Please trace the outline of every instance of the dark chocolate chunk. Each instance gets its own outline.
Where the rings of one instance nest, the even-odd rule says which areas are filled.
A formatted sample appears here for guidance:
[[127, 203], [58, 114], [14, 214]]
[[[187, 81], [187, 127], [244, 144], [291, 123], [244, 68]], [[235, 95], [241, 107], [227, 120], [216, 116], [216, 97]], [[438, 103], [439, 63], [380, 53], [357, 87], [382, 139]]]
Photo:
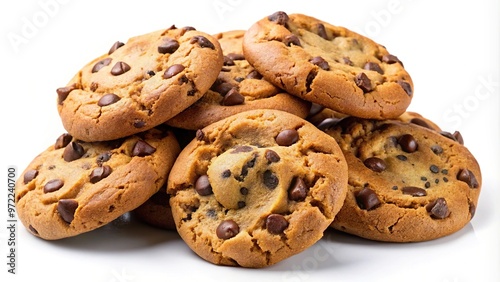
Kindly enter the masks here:
[[245, 60], [245, 58], [243, 54], [237, 53], [228, 53], [226, 56], [230, 59], [234, 61], [241, 60]]
[[268, 163], [272, 163], [279, 162], [281, 158], [280, 157], [275, 151], [268, 149], [265, 152], [265, 157], [268, 162]]
[[317, 70], [313, 69], [312, 69], [306, 78], [306, 91], [309, 92], [312, 90], [311, 86], [314, 80], [317, 75]]
[[379, 64], [372, 62], [368, 62], [364, 65], [364, 69], [367, 70], [375, 71], [379, 73], [380, 74], [384, 74], [384, 72], [380, 66]]
[[54, 147], [55, 150], [66, 147], [72, 140], [73, 138], [70, 134], [66, 133], [60, 135], [56, 140]]
[[443, 151], [443, 150], [441, 146], [437, 145], [433, 145], [431, 148], [431, 150], [432, 150], [434, 154], [438, 155], [444, 152]]
[[23, 183], [26, 184], [33, 180], [34, 179], [38, 176], [38, 170], [33, 170], [35, 169], [26, 171], [23, 177]]
[[237, 223], [233, 220], [223, 220], [219, 225], [216, 230], [216, 233], [217, 237], [224, 240], [229, 239], [235, 236], [239, 233], [239, 227]]
[[244, 187], [243, 187], [241, 188], [240, 189], [240, 194], [245, 195], [247, 195], [249, 191], [248, 192], [248, 188]]
[[277, 176], [270, 170], [266, 170], [263, 175], [263, 181], [265, 186], [270, 189], [274, 189], [278, 186], [279, 182], [279, 180]]
[[466, 183], [471, 188], [478, 188], [479, 186], [479, 184], [473, 172], [467, 169], [461, 169], [458, 174], [457, 177], [457, 179]]
[[145, 126], [146, 124], [147, 123], [143, 120], [139, 119], [134, 119], [133, 124], [134, 127], [137, 128], [141, 128]]
[[426, 205], [426, 211], [430, 213], [431, 217], [438, 219], [443, 219], [449, 216], [450, 213], [445, 199], [443, 198], [437, 198], [436, 200]]
[[402, 63], [396, 56], [389, 54], [387, 54], [382, 57], [382, 61], [388, 64], [401, 63], [402, 65]]
[[293, 201], [303, 201], [307, 196], [308, 191], [309, 189], [302, 178], [296, 177], [293, 178], [291, 185], [288, 190], [288, 198]]
[[275, 139], [278, 145], [283, 146], [289, 146], [297, 142], [299, 138], [299, 136], [298, 132], [294, 129], [285, 129], [278, 134]]
[[238, 209], [244, 208], [246, 205], [247, 204], [243, 201], [238, 201], [237, 206], [238, 204]]
[[428, 181], [426, 182], [425, 182], [424, 186], [425, 184], [425, 188], [430, 188], [431, 185], [429, 181]]
[[300, 40], [297, 36], [293, 34], [290, 34], [284, 37], [286, 38], [283, 39], [283, 43], [287, 46], [291, 47], [292, 45], [301, 46]]
[[195, 139], [199, 141], [203, 141], [205, 138], [205, 133], [200, 129], [198, 129], [195, 134]]
[[327, 61], [321, 57], [319, 56], [317, 56], [310, 59], [309, 62], [319, 67], [324, 70], [329, 70], [330, 68], [330, 67]]
[[355, 65], [354, 64], [350, 59], [349, 57], [343, 57], [342, 60], [344, 64], [351, 66]]
[[476, 207], [474, 203], [473, 202], [469, 202], [469, 212], [471, 215], [471, 220], [474, 216], [476, 211]]
[[73, 221], [75, 212], [78, 207], [78, 203], [76, 200], [72, 199], [60, 199], [57, 205], [57, 209], [61, 217], [65, 222], [70, 223]]
[[459, 131], [455, 131], [453, 134], [453, 135], [455, 139], [459, 144], [464, 145], [464, 141], [463, 137]]
[[365, 187], [361, 190], [355, 195], [356, 201], [358, 205], [361, 209], [370, 210], [371, 210], [379, 206], [381, 203], [376, 194], [373, 190], [367, 187]]
[[[226, 66], [233, 66], [235, 65], [234, 61], [227, 56], [223, 56], [223, 65]], [[230, 71], [230, 69], [226, 69], [225, 71]]]
[[171, 66], [167, 68], [167, 69], [164, 73], [163, 77], [164, 79], [168, 79], [182, 72], [185, 68], [183, 65], [179, 64], [175, 64]]
[[202, 175], [196, 180], [195, 185], [195, 189], [198, 194], [202, 196], [206, 196], [212, 194], [212, 188], [210, 184], [209, 179], [207, 175]]
[[397, 155], [396, 158], [402, 161], [407, 161], [408, 158], [404, 155]]
[[111, 70], [111, 74], [115, 76], [121, 75], [121, 74], [125, 73], [131, 69], [131, 68], [127, 63], [123, 62], [120, 61], [115, 64]]
[[235, 87], [233, 87], [224, 97], [222, 101], [222, 105], [225, 106], [241, 105], [242, 104], [245, 102], [245, 97], [239, 93], [238, 89]]
[[91, 71], [93, 73], [97, 72], [104, 67], [109, 65], [111, 63], [112, 59], [110, 58], [106, 58], [102, 60], [101, 60], [94, 65]]
[[222, 178], [226, 178], [230, 177], [232, 173], [231, 172], [229, 169], [227, 169], [223, 171], [221, 175]]
[[439, 173], [439, 167], [438, 167], [435, 165], [431, 165], [429, 168], [429, 170], [433, 173]]
[[339, 118], [335, 118], [329, 117], [331, 118], [326, 118], [317, 124], [316, 127], [321, 130], [324, 131], [336, 125], [340, 120]]
[[209, 48], [215, 50], [215, 46], [214, 45], [210, 40], [203, 36], [199, 35], [195, 36], [193, 36], [190, 41], [191, 44], [199, 43], [197, 44], [202, 48]]
[[266, 219], [266, 228], [270, 234], [279, 234], [283, 233], [285, 229], [290, 225], [284, 216], [279, 214], [270, 214]]
[[235, 147], [231, 153], [234, 154], [244, 152], [250, 152], [254, 149], [250, 146], [243, 145]]
[[411, 186], [406, 186], [401, 189], [402, 193], [406, 195], [410, 195], [414, 197], [419, 197], [426, 196], [427, 194], [426, 190], [422, 188]]
[[63, 187], [64, 183], [65, 182], [61, 179], [51, 179], [53, 180], [49, 180], [44, 186], [43, 192], [46, 193], [48, 193], [56, 191]]
[[146, 142], [142, 140], [138, 140], [136, 144], [134, 145], [132, 153], [132, 156], [137, 156], [142, 157], [147, 156], [152, 154], [157, 150]]
[[398, 144], [401, 146], [402, 150], [408, 153], [411, 153], [417, 151], [418, 147], [418, 144], [415, 138], [410, 134], [405, 134], [398, 138]]
[[28, 227], [28, 228], [34, 235], [38, 236], [39, 234], [37, 230], [30, 224]]
[[72, 85], [64, 87], [58, 88], [56, 91], [56, 92], [58, 96], [58, 104], [62, 104], [67, 97], [70, 93], [72, 91], [76, 89], [77, 89], [76, 84], [72, 84]]
[[262, 79], [262, 75], [258, 72], [255, 70], [253, 70], [245, 76], [247, 77], [245, 78], [250, 79]]
[[360, 73], [356, 75], [355, 79], [355, 83], [359, 88], [363, 90], [364, 94], [373, 90], [371, 83], [371, 81], [365, 73]]
[[116, 50], [125, 45], [125, 44], [119, 41], [116, 41], [111, 47], [108, 52], [108, 55], [110, 55], [116, 51]]
[[105, 178], [110, 175], [112, 171], [111, 167], [107, 165], [103, 165], [103, 166], [98, 167], [93, 170], [90, 175], [90, 182], [92, 183], [96, 183], [101, 180]]
[[411, 85], [407, 82], [402, 80], [400, 80], [397, 82], [409, 96], [411, 96], [413, 92]]
[[113, 93], [110, 93], [103, 95], [99, 100], [97, 104], [102, 107], [105, 106], [107, 106], [115, 103], [119, 101], [121, 98], [117, 95]]
[[324, 24], [320, 23], [318, 23], [317, 26], [317, 34], [321, 37], [326, 40], [329, 40]]
[[164, 54], [171, 54], [175, 52], [180, 46], [179, 42], [177, 40], [169, 38], [167, 38], [159, 45], [157, 49], [159, 53]]
[[424, 120], [420, 118], [412, 118], [410, 121], [410, 123], [418, 125], [426, 128], [431, 129], [431, 128], [428, 123]]
[[79, 159], [83, 156], [85, 152], [83, 146], [76, 142], [70, 142], [65, 148], [63, 152], [63, 159], [68, 162], [70, 162]]
[[284, 12], [282, 11], [278, 11], [269, 16], [268, 15], [268, 20], [276, 23], [277, 24], [285, 26], [289, 19], [288, 15]]
[[376, 157], [372, 157], [365, 159], [364, 162], [363, 162], [365, 166], [375, 172], [380, 172], [384, 171], [387, 167], [387, 166], [384, 160]]

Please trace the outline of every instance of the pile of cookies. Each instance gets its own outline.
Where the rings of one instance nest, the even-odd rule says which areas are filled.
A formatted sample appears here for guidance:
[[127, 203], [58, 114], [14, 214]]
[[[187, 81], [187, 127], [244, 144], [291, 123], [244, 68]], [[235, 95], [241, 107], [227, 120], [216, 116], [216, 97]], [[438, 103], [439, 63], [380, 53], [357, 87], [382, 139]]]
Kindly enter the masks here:
[[18, 216], [31, 234], [47, 240], [62, 239], [94, 230], [129, 212], [151, 225], [176, 231], [191, 249], [202, 258], [214, 264], [265, 268], [311, 247], [331, 228], [373, 240], [395, 242], [412, 242], [430, 240], [454, 233], [466, 225], [474, 215], [481, 187], [481, 173], [478, 163], [465, 146], [459, 132], [445, 133], [436, 124], [414, 112], [406, 112], [414, 94], [412, 80], [400, 60], [383, 46], [354, 32], [302, 14], [288, 14], [280, 11], [259, 20], [247, 30], [233, 30], [210, 35], [191, 27], [179, 28], [175, 26], [114, 43], [108, 52], [85, 65], [65, 87], [57, 88], [57, 105], [65, 133], [29, 164], [17, 182], [16, 199]]

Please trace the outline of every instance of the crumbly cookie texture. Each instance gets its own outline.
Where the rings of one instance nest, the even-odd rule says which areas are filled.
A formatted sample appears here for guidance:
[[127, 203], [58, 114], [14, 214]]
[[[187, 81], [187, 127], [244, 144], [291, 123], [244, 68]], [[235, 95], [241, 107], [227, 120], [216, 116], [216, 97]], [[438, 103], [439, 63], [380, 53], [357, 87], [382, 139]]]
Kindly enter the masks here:
[[463, 139], [459, 133], [451, 134], [430, 129], [420, 125], [392, 120], [382, 121], [366, 120], [349, 117], [342, 120], [325, 131], [337, 140], [344, 153], [349, 169], [349, 190], [344, 205], [332, 224], [333, 228], [369, 239], [396, 242], [414, 242], [435, 239], [454, 233], [464, 227], [474, 216], [481, 188], [481, 171], [476, 159], [463, 144]]
[[217, 78], [223, 63], [222, 51], [217, 40], [209, 35], [190, 27], [179, 28], [173, 27], [130, 38], [125, 44], [118, 42], [113, 45], [107, 54], [100, 56], [83, 67], [66, 86], [57, 89], [58, 99], [58, 109], [63, 125], [67, 131], [77, 139], [85, 141], [103, 141], [117, 139], [150, 129], [163, 123], [196, 102], [207, 91]]
[[347, 189], [347, 168], [344, 157], [334, 139], [301, 118], [285, 112], [274, 110], [254, 110], [237, 114], [198, 130], [197, 137], [182, 151], [174, 165], [168, 180], [167, 192], [171, 194], [170, 203], [178, 232], [191, 249], [204, 259], [214, 264], [250, 267], [263, 267], [274, 264], [304, 250], [319, 240], [332, 221], [344, 201]]
[[344, 114], [364, 118], [381, 119], [396, 118], [404, 112], [411, 102], [413, 95], [413, 83], [402, 63], [396, 56], [388, 52], [386, 48], [372, 40], [343, 27], [335, 26], [315, 18], [300, 14], [288, 14], [280, 11], [262, 19], [250, 27], [244, 36], [243, 49], [246, 59], [267, 79], [288, 92], [308, 101], [319, 104]]
[[60, 136], [54, 144], [35, 158], [22, 173], [16, 185], [16, 205], [19, 218], [31, 233], [43, 239], [52, 240], [69, 237], [93, 230], [110, 222], [127, 212], [136, 208], [157, 192], [166, 181], [169, 172], [180, 150], [176, 137], [169, 131], [155, 128], [142, 133], [118, 140], [102, 142], [84, 142], [76, 139], [67, 133]]
[[310, 103], [285, 92], [268, 81], [250, 65], [243, 55], [242, 46], [243, 37], [246, 31], [242, 30], [232, 30], [213, 35], [219, 42], [222, 48], [224, 56], [224, 65], [215, 82], [203, 97], [190, 107], [166, 122], [168, 125], [192, 130], [196, 130], [227, 117], [244, 111], [258, 109], [274, 109], [289, 112], [303, 118], [306, 117], [310, 107]]

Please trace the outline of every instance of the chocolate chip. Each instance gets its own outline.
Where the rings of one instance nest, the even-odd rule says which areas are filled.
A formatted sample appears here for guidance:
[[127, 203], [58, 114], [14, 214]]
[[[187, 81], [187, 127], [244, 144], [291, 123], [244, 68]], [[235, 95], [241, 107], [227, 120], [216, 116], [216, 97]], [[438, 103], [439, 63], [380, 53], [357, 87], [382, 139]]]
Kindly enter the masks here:
[[396, 185], [391, 188], [393, 190], [398, 190], [398, 185], [397, 187]]
[[222, 101], [222, 105], [225, 106], [241, 105], [242, 104], [245, 102], [245, 97], [239, 93], [238, 89], [235, 87], [233, 87], [224, 97]]
[[203, 141], [205, 138], [205, 133], [200, 129], [198, 129], [195, 134], [195, 139], [199, 141]]
[[448, 182], [450, 180], [446, 177], [444, 177], [442, 178], [444, 182]]
[[70, 93], [72, 91], [76, 89], [77, 89], [76, 84], [72, 84], [72, 85], [64, 87], [59, 88], [56, 90], [58, 97], [58, 104], [60, 104], [61, 105]]
[[139, 119], [134, 119], [133, 124], [134, 127], [137, 128], [141, 128], [145, 126], [146, 124], [147, 123], [143, 120]]
[[323, 131], [327, 130], [327, 129], [331, 128], [337, 124], [341, 120], [338, 118], [326, 118], [320, 122], [316, 125], [317, 128]]
[[167, 69], [164, 73], [163, 77], [164, 79], [168, 79], [182, 72], [185, 68], [183, 65], [179, 64], [175, 64], [171, 66], [167, 68]]
[[278, 11], [269, 16], [268, 15], [268, 20], [273, 22], [277, 24], [285, 26], [289, 19], [288, 15], [284, 12], [282, 11]]
[[235, 147], [233, 151], [231, 151], [232, 154], [244, 152], [250, 152], [254, 149], [250, 146], [243, 145]]
[[232, 89], [234, 88], [234, 85], [230, 83], [226, 82], [221, 82], [217, 83], [214, 83], [214, 85], [212, 85], [211, 90], [212, 90], [224, 96]]
[[351, 66], [355, 65], [354, 64], [350, 59], [350, 58], [347, 57], [343, 57], [342, 60], [344, 64]]
[[402, 62], [395, 56], [390, 54], [387, 54], [382, 57], [382, 61], [388, 64], [401, 63], [402, 66]]
[[164, 54], [171, 54], [175, 52], [180, 46], [179, 42], [178, 41], [174, 39], [169, 38], [167, 39], [166, 39], [159, 45], [157, 49], [159, 53]]
[[51, 179], [53, 180], [49, 180], [44, 186], [43, 191], [44, 193], [48, 193], [56, 191], [63, 187], [64, 183], [64, 181], [60, 179]]
[[[233, 60], [226, 56], [223, 56], [223, 65], [226, 66], [234, 66], [235, 64]], [[230, 69], [226, 69], [225, 71], [230, 71]]]
[[63, 159], [68, 162], [70, 162], [81, 158], [84, 154], [84, 148], [79, 143], [75, 142], [70, 142], [65, 148], [63, 154]]
[[90, 175], [90, 182], [92, 183], [96, 183], [101, 180], [105, 178], [110, 175], [112, 171], [111, 167], [107, 165], [103, 165], [103, 166], [98, 167], [93, 170]]
[[248, 188], [244, 187], [240, 188], [240, 194], [245, 195], [247, 195], [249, 191]]
[[234, 61], [241, 60], [245, 60], [245, 58], [243, 54], [237, 53], [230, 53], [226, 55], [228, 58]]
[[92, 82], [89, 88], [90, 88], [91, 91], [94, 92], [98, 89], [99, 85], [97, 82]]
[[293, 34], [290, 34], [284, 37], [286, 38], [283, 39], [283, 43], [287, 46], [291, 47], [292, 45], [301, 46], [300, 40], [297, 36]]
[[102, 60], [101, 60], [94, 65], [91, 71], [93, 73], [97, 72], [104, 67], [109, 65], [111, 63], [112, 59], [110, 58], [106, 58]]
[[408, 158], [404, 155], [397, 155], [396, 158], [402, 161], [407, 161]]
[[453, 134], [453, 135], [455, 139], [459, 144], [464, 145], [464, 141], [463, 137], [459, 131], [455, 131]]
[[432, 129], [428, 123], [424, 120], [419, 118], [412, 118], [410, 121], [410, 123], [414, 124], [430, 129]]
[[134, 145], [132, 153], [132, 156], [137, 156], [142, 157], [147, 156], [152, 154], [157, 150], [146, 142], [142, 140], [138, 140], [136, 144]]
[[431, 150], [432, 150], [434, 154], [438, 155], [444, 152], [443, 151], [443, 150], [441, 146], [437, 145], [433, 145], [431, 148]]
[[97, 156], [96, 161], [98, 165], [103, 165], [101, 164], [107, 161], [111, 158], [112, 154], [111, 152], [107, 151], [108, 152], [104, 152], [98, 155], [98, 158]]
[[239, 227], [237, 223], [233, 220], [223, 220], [219, 225], [216, 230], [216, 233], [217, 237], [224, 240], [229, 239], [235, 236], [239, 233]]
[[376, 157], [372, 157], [365, 159], [364, 162], [363, 162], [365, 166], [375, 172], [380, 172], [384, 171], [387, 167], [387, 166], [384, 160]]
[[278, 134], [275, 139], [278, 145], [283, 146], [289, 146], [295, 143], [299, 140], [299, 136], [298, 132], [294, 129], [285, 129]]
[[461, 169], [458, 174], [457, 177], [458, 180], [467, 183], [470, 188], [478, 188], [479, 186], [479, 184], [473, 172], [467, 169]]
[[255, 155], [253, 156], [255, 157], [245, 163], [242, 167], [240, 175], [236, 176], [235, 175], [235, 179], [241, 182], [242, 181], [244, 181], [244, 179], [248, 174], [248, 170], [249, 168], [253, 168], [255, 164], [257, 156]]
[[115, 103], [119, 101], [121, 98], [117, 95], [113, 93], [110, 93], [103, 95], [99, 100], [97, 104], [102, 107], [105, 106], [107, 106]]
[[279, 214], [269, 214], [271, 215], [267, 216], [265, 225], [269, 233], [274, 234], [279, 234], [283, 233], [285, 229], [290, 225], [284, 216]]
[[372, 62], [368, 62], [364, 65], [364, 69], [367, 70], [375, 71], [379, 73], [380, 74], [384, 74], [384, 72], [380, 66], [379, 64]]
[[401, 147], [404, 152], [411, 153], [415, 152], [418, 148], [418, 144], [415, 138], [410, 134], [405, 134], [398, 138], [398, 143]]
[[359, 88], [363, 90], [364, 94], [373, 90], [371, 83], [371, 81], [365, 73], [360, 73], [356, 75], [355, 79], [355, 83]]
[[119, 41], [116, 41], [112, 46], [108, 52], [108, 55], [110, 55], [116, 51], [116, 50], [125, 45], [125, 44]]
[[430, 182], [429, 183], [428, 181], [424, 184], [425, 188], [430, 188], [431, 185]]
[[30, 224], [28, 228], [33, 234], [38, 236], [39, 234], [37, 230], [31, 225]]
[[200, 35], [196, 35], [198, 36], [193, 36], [190, 41], [191, 44], [198, 43], [198, 45], [202, 48], [209, 48], [215, 50], [215, 47], [213, 43], [205, 37]]
[[426, 209], [431, 215], [431, 217], [438, 219], [443, 219], [449, 216], [450, 213], [445, 199], [443, 198], [437, 198], [436, 200], [426, 205]]
[[245, 76], [247, 77], [245, 78], [250, 79], [262, 79], [262, 75], [258, 72], [255, 70], [253, 70]]
[[274, 189], [278, 186], [279, 182], [279, 180], [277, 176], [270, 170], [266, 170], [263, 175], [263, 181], [265, 186], [270, 189]]
[[120, 61], [115, 64], [111, 70], [111, 74], [115, 76], [121, 75], [121, 74], [125, 73], [131, 69], [131, 68], [127, 63], [123, 62]]
[[39, 170], [30, 170], [26, 171], [23, 177], [23, 183], [26, 184], [28, 183], [37, 177], [39, 172], [37, 171]]
[[474, 203], [470, 202], [469, 203], [469, 212], [471, 215], [471, 220], [474, 216], [476, 211], [476, 207]]
[[244, 208], [246, 205], [247, 204], [243, 201], [238, 201], [237, 205], [238, 207], [238, 209]]
[[413, 95], [412, 94], [412, 90], [413, 91], [411, 86], [408, 82], [400, 80], [399, 79], [398, 83], [409, 96]]
[[55, 150], [66, 147], [72, 140], [73, 138], [70, 134], [66, 133], [60, 135], [56, 140], [54, 147]]
[[227, 170], [224, 170], [221, 175], [222, 178], [226, 178], [230, 177], [232, 173], [231, 172], [228, 168]]
[[196, 180], [195, 185], [195, 189], [198, 194], [202, 196], [206, 196], [212, 194], [212, 188], [210, 184], [209, 179], [207, 175], [202, 175]]
[[406, 186], [401, 189], [402, 193], [406, 195], [410, 195], [414, 197], [419, 197], [426, 196], [427, 194], [426, 190], [418, 187], [410, 186]]
[[320, 23], [318, 23], [317, 26], [317, 34], [321, 37], [326, 40], [329, 40], [324, 24]]
[[312, 69], [306, 78], [306, 91], [309, 92], [312, 90], [311, 86], [314, 80], [317, 75], [317, 70], [313, 69]]
[[78, 207], [78, 203], [76, 200], [72, 199], [60, 199], [57, 205], [57, 209], [60, 215], [65, 222], [70, 223], [73, 221], [75, 212]]
[[452, 133], [445, 131], [441, 131], [440, 133], [441, 135], [450, 139], [456, 142], [457, 141], [455, 137]]
[[280, 157], [275, 151], [268, 149], [265, 152], [265, 157], [268, 162], [268, 163], [272, 163], [279, 162], [281, 158]]
[[296, 177], [293, 178], [291, 185], [288, 190], [288, 198], [293, 201], [303, 201], [307, 196], [308, 191], [309, 189], [302, 178]]
[[431, 165], [429, 168], [432, 173], [439, 173], [439, 167], [438, 167], [435, 165]]
[[448, 174], [448, 170], [447, 169], [443, 169], [442, 168], [441, 173], [447, 175]]
[[329, 70], [330, 68], [330, 67], [327, 61], [321, 57], [319, 56], [317, 56], [310, 59], [309, 62], [319, 67], [324, 70]]
[[381, 203], [376, 194], [374, 191], [367, 187], [365, 187], [361, 190], [355, 195], [356, 201], [358, 205], [361, 209], [370, 210], [371, 210], [379, 206]]

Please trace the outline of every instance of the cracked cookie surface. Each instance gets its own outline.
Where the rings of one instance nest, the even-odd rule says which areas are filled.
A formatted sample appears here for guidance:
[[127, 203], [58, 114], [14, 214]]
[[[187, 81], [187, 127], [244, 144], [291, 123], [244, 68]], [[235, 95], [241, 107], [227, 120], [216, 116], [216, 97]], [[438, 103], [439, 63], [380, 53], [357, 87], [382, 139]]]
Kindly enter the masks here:
[[398, 58], [387, 51], [385, 47], [368, 38], [342, 27], [332, 25], [323, 21], [301, 14], [288, 14], [280, 11], [260, 20], [250, 27], [244, 36], [243, 47], [245, 57], [265, 78], [288, 92], [310, 102], [316, 103], [344, 114], [363, 118], [382, 119], [395, 118], [403, 113], [409, 105], [413, 96], [413, 84], [409, 75]]
[[365, 238], [375, 240], [397, 242], [413, 242], [431, 240], [451, 234], [463, 228], [474, 216], [481, 188], [481, 173], [479, 165], [473, 155], [463, 144], [463, 139], [458, 132], [452, 134], [427, 128], [423, 125], [392, 120], [384, 121], [368, 120], [346, 117], [325, 131], [337, 140], [344, 153], [349, 169], [349, 190], [344, 205], [332, 224], [333, 228]]
[[16, 205], [19, 218], [31, 233], [43, 239], [52, 240], [69, 237], [93, 230], [106, 224], [141, 205], [166, 183], [168, 173], [180, 151], [179, 144], [171, 131], [154, 128], [120, 140], [97, 142], [84, 142], [76, 139], [67, 133], [60, 136], [54, 144], [35, 158], [22, 173], [16, 185]]
[[347, 191], [347, 164], [335, 140], [303, 119], [289, 113], [275, 110], [253, 110], [234, 115], [199, 130], [195, 139], [185, 147], [177, 159], [169, 176], [167, 190], [171, 196], [170, 203], [178, 232], [191, 249], [204, 259], [214, 264], [250, 267], [263, 267], [274, 264], [304, 250], [319, 240], [323, 235], [323, 231], [330, 225], [343, 202]]
[[65, 87], [57, 88], [58, 100], [58, 110], [65, 129], [76, 138], [85, 141], [103, 141], [117, 139], [150, 129], [165, 122], [197, 101], [207, 91], [217, 78], [223, 63], [222, 51], [217, 40], [209, 35], [190, 27], [179, 28], [173, 27], [130, 38], [126, 43], [116, 42], [107, 53], [95, 59], [82, 68]]
[[249, 110], [258, 109], [274, 109], [289, 112], [303, 118], [306, 116], [309, 110], [310, 103], [284, 92], [279, 88], [269, 82], [248, 63], [243, 54], [242, 45], [245, 30], [234, 30], [224, 32], [214, 35], [221, 45], [224, 56], [224, 65], [215, 82], [203, 97], [190, 107], [166, 122], [167, 124], [175, 127], [193, 130], [202, 128], [210, 124], [234, 114]]

